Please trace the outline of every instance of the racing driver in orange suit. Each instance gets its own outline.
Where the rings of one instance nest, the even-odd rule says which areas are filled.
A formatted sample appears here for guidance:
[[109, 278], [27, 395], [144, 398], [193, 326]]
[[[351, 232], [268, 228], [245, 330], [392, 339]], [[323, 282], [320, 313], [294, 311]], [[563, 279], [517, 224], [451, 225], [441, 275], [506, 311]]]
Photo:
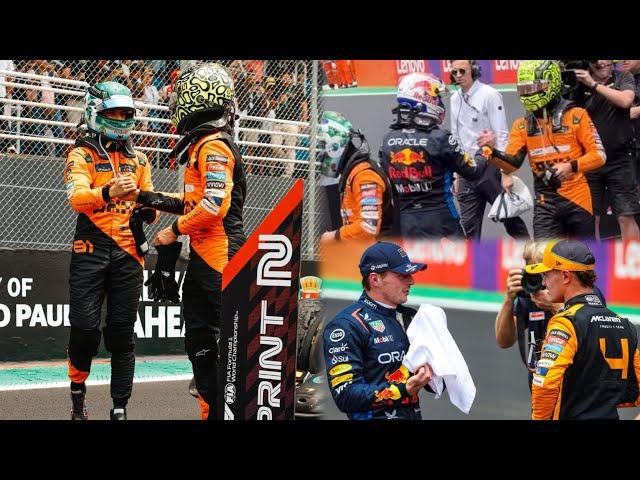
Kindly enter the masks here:
[[232, 137], [236, 117], [233, 81], [228, 71], [218, 63], [204, 63], [187, 70], [177, 79], [170, 103], [172, 121], [182, 138], [176, 145], [172, 153], [180, 164], [187, 164], [184, 176], [184, 189], [181, 195], [156, 192], [140, 191], [136, 200], [145, 206], [180, 215], [171, 226], [159, 232], [155, 241], [155, 245], [169, 245], [175, 243], [179, 235], [190, 235], [190, 257], [183, 285], [183, 316], [185, 323], [185, 349], [192, 364], [202, 419], [214, 419], [213, 409], [217, 391], [218, 345], [222, 316], [222, 273], [225, 266], [246, 240], [243, 228], [243, 207], [246, 194], [246, 180], [240, 152]]
[[[106, 325], [103, 329], [105, 349], [111, 353], [111, 393], [114, 407], [110, 414], [112, 420], [126, 420], [126, 407], [131, 394], [135, 362], [134, 349], [134, 330], [143, 278], [143, 253], [138, 251], [130, 223], [131, 214], [135, 204], [129, 197], [136, 189], [153, 190], [150, 166], [145, 155], [133, 149], [130, 136], [134, 123], [135, 108], [129, 89], [116, 82], [103, 82], [90, 87], [85, 97], [85, 108], [83, 120], [89, 133], [78, 138], [66, 161], [64, 178], [67, 196], [72, 209], [78, 213], [70, 269], [70, 334], [67, 352], [68, 358], [68, 374], [71, 380], [72, 420], [88, 419], [85, 405], [86, 381], [89, 375], [93, 356], [97, 354], [101, 339], [100, 324], [102, 303], [107, 295]], [[153, 218], [156, 212], [150, 211]]]
[[[488, 159], [509, 174], [521, 167], [527, 154], [534, 177], [535, 202], [533, 225], [535, 239], [550, 239], [570, 236], [590, 239], [596, 233], [591, 193], [584, 173], [598, 168], [605, 164], [606, 156], [600, 137], [587, 112], [561, 97], [562, 83], [559, 63], [551, 60], [528, 60], [523, 62], [518, 69], [518, 91], [521, 101], [528, 112], [526, 116], [514, 120], [505, 153], [487, 148]], [[494, 139], [484, 138], [478, 140], [479, 145], [495, 143]]]
[[389, 181], [379, 166], [370, 158], [368, 145], [362, 133], [356, 130], [344, 116], [336, 112], [326, 111], [322, 114], [319, 130], [319, 150], [321, 150], [323, 174], [328, 177], [340, 177], [338, 189], [341, 197], [341, 211], [343, 226], [336, 230], [324, 233], [321, 240], [325, 242], [336, 240], [357, 240], [373, 243], [375, 239], [390, 233], [392, 221], [392, 200]]
[[595, 279], [595, 258], [586, 244], [577, 240], [564, 240], [547, 242], [541, 263], [526, 266], [528, 274], [542, 274], [552, 302], [564, 302], [564, 309], [550, 319], [541, 353], [532, 382], [532, 416], [533, 420], [594, 419], [619, 419], [617, 408], [640, 406], [640, 353], [638, 349], [638, 336], [634, 325], [627, 319], [608, 309], [593, 291]]

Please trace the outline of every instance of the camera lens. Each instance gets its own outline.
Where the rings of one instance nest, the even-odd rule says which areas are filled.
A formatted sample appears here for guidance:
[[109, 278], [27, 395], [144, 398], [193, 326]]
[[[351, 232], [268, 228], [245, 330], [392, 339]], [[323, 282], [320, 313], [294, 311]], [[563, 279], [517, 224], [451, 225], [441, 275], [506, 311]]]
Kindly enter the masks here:
[[543, 278], [541, 274], [530, 274], [523, 270], [523, 274], [521, 282], [522, 287], [524, 292], [529, 294], [533, 294], [539, 291], [544, 289]]

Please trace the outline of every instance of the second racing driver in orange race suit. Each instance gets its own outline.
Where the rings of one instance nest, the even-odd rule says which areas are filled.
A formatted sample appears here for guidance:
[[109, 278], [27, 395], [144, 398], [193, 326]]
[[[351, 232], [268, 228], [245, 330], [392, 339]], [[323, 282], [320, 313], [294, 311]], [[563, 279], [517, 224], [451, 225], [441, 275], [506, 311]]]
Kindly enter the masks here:
[[392, 221], [392, 200], [391, 187], [388, 180], [378, 164], [370, 158], [369, 147], [362, 133], [354, 129], [353, 125], [340, 113], [326, 110], [322, 115], [319, 128], [319, 148], [322, 158], [323, 174], [328, 177], [340, 177], [338, 188], [340, 195], [341, 214], [344, 225], [337, 230], [323, 233], [322, 241], [357, 240], [372, 243], [377, 239], [390, 233]]
[[595, 218], [593, 214], [592, 196], [584, 173], [598, 168], [605, 164], [606, 156], [600, 137], [586, 110], [575, 106], [571, 101], [561, 98], [562, 84], [560, 65], [554, 60], [526, 60], [518, 68], [518, 92], [528, 115], [514, 120], [505, 153], [494, 149], [488, 158], [507, 173], [511, 173], [519, 168], [528, 154], [534, 178], [535, 202], [533, 224], [535, 240], [568, 237], [590, 238], [595, 235]]
[[246, 240], [243, 228], [243, 207], [246, 194], [246, 179], [240, 152], [232, 137], [236, 117], [233, 82], [229, 72], [218, 63], [204, 63], [184, 72], [177, 80], [171, 101], [172, 121], [182, 138], [174, 148], [175, 157], [180, 164], [185, 164], [184, 189], [181, 195], [140, 191], [136, 201], [144, 205], [179, 215], [170, 227], [158, 233], [155, 245], [172, 245], [180, 235], [188, 234], [190, 238], [190, 250], [189, 261], [183, 285], [183, 316], [185, 323], [185, 348], [193, 367], [196, 388], [199, 395], [202, 419], [214, 419], [213, 409], [217, 390], [218, 344], [222, 318], [222, 273], [225, 266]]

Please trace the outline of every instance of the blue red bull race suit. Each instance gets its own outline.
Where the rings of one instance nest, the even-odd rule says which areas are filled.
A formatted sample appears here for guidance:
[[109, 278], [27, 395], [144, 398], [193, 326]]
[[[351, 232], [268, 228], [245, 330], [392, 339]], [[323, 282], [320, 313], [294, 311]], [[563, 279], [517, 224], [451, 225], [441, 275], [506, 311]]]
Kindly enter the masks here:
[[359, 300], [341, 311], [324, 327], [323, 342], [329, 387], [336, 404], [351, 420], [388, 419], [421, 419], [418, 394], [408, 395], [405, 383], [409, 377], [409, 372], [402, 364], [402, 360], [409, 347], [409, 341], [405, 331], [417, 310], [401, 306], [394, 309], [387, 308], [372, 300], [364, 291]]
[[486, 167], [485, 159], [480, 155], [472, 157], [463, 151], [453, 136], [448, 131], [435, 126], [415, 128], [401, 128], [394, 125], [389, 132], [385, 135], [380, 152], [380, 162], [391, 183], [395, 202], [400, 210], [401, 236], [413, 238], [439, 238], [448, 236], [461, 237], [463, 232], [451, 190], [454, 171], [463, 177], [472, 180], [479, 178], [483, 173]]

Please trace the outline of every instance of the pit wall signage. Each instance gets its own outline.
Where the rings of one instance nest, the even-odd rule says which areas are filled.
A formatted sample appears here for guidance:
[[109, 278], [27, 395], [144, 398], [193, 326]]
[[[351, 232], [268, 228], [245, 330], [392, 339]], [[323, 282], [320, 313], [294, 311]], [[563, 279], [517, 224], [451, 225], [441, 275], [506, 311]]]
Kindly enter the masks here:
[[[0, 250], [0, 361], [15, 361], [64, 359], [69, 333], [69, 268], [71, 252], [65, 251]], [[148, 288], [143, 286], [139, 302], [136, 322], [134, 328], [137, 353], [142, 355], [157, 354], [184, 354], [184, 323], [182, 319], [181, 305], [153, 302], [148, 295]], [[144, 282], [153, 271], [156, 257], [149, 254], [143, 274]], [[184, 277], [185, 262], [181, 259], [177, 263], [176, 280], [181, 288]], [[98, 356], [107, 356], [102, 346]], [[102, 317], [106, 316], [106, 308], [103, 304]]]

